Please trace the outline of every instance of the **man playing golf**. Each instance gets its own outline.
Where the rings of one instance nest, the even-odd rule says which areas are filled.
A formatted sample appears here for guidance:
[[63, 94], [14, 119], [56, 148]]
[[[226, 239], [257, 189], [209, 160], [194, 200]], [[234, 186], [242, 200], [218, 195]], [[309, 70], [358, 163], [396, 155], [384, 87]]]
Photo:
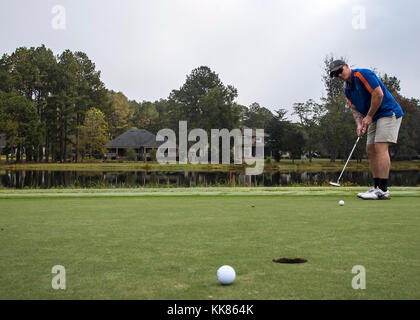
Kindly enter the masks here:
[[390, 199], [390, 193], [388, 189], [388, 181], [391, 161], [388, 150], [390, 143], [397, 143], [398, 134], [402, 119], [404, 114], [400, 106], [381, 81], [374, 72], [368, 69], [351, 69], [343, 60], [335, 60], [330, 67], [330, 77], [337, 77], [346, 82], [345, 92], [348, 102], [352, 109], [354, 118], [357, 125], [357, 136], [363, 135], [367, 132], [367, 145], [366, 149], [370, 162], [370, 169], [374, 179], [374, 187], [364, 193], [359, 193], [358, 197], [367, 200], [386, 200]]

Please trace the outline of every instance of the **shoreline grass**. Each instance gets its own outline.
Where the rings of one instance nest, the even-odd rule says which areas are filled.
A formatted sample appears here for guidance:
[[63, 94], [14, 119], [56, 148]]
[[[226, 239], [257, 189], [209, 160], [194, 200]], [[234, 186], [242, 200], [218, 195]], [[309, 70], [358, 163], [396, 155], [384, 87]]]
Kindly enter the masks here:
[[[0, 171], [11, 170], [25, 170], [64, 171], [88, 171], [92, 172], [105, 171], [118, 171], [122, 172], [127, 171], [171, 171], [210, 172], [214, 171], [223, 172], [242, 172], [246, 168], [251, 166], [244, 164], [166, 164], [137, 162], [98, 162], [71, 163], [21, 163], [12, 164], [0, 163]], [[342, 169], [344, 164], [344, 160], [338, 159], [334, 162], [330, 162], [329, 159], [313, 159], [312, 163], [307, 160], [295, 160], [295, 164], [290, 160], [286, 159], [275, 163], [264, 163], [264, 173], [277, 172], [288, 172], [292, 171], [299, 172], [305, 171], [309, 172], [324, 171], [338, 171]], [[395, 161], [391, 163], [391, 170], [420, 170], [420, 160], [414, 160], [410, 161]], [[348, 162], [347, 171], [364, 171], [369, 170], [369, 162], [366, 160], [358, 164], [355, 159]]]

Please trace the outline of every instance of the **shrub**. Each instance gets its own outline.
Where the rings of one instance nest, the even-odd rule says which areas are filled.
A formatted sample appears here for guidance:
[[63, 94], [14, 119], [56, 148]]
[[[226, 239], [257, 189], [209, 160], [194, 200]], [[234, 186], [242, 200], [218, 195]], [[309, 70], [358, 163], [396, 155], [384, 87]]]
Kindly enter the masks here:
[[130, 161], [136, 161], [137, 159], [137, 154], [135, 150], [131, 148], [127, 150], [127, 159]]
[[268, 164], [274, 164], [275, 163], [275, 159], [271, 157], [267, 157], [265, 160], [265, 163]]

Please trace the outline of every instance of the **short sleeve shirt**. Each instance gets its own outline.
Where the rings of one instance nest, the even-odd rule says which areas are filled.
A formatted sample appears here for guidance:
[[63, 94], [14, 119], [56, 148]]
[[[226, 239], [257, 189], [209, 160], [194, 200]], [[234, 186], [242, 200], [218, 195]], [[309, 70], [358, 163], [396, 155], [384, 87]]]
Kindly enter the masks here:
[[346, 82], [345, 94], [348, 100], [349, 104], [354, 106], [363, 116], [366, 116], [370, 108], [371, 102], [371, 95], [373, 90], [380, 86], [384, 95], [381, 104], [379, 108], [373, 117], [372, 121], [374, 122], [383, 117], [393, 116], [391, 115], [395, 114], [397, 119], [404, 115], [401, 107], [374, 72], [368, 69], [353, 69], [351, 77], [351, 82]]

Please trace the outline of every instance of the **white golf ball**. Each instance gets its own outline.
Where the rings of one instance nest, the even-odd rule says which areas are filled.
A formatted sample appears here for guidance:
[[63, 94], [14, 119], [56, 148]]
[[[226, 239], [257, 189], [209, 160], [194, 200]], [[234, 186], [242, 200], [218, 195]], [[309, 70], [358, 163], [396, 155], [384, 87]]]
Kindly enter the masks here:
[[235, 271], [232, 267], [227, 265], [222, 265], [217, 271], [217, 278], [220, 283], [224, 285], [232, 284], [235, 279], [236, 275]]
[[340, 206], [343, 206], [344, 205], [344, 201], [342, 200], [340, 200], [339, 203]]

